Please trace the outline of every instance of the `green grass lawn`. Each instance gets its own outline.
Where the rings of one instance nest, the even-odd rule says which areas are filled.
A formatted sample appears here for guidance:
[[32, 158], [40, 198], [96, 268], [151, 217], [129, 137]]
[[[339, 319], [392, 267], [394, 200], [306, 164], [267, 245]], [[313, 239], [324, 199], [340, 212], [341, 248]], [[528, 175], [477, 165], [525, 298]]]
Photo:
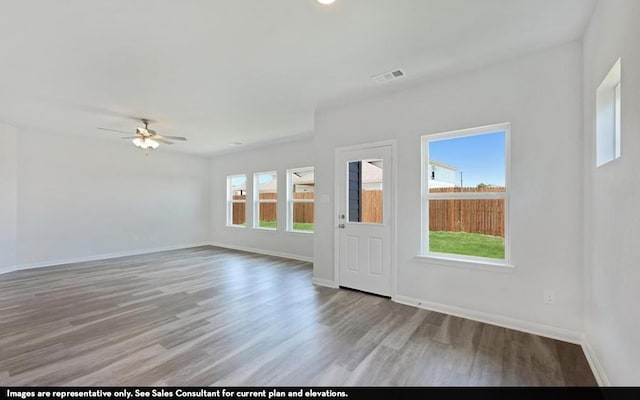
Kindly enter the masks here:
[[[313, 232], [314, 227], [314, 223], [295, 223], [294, 222], [293, 227], [294, 230], [305, 231]], [[260, 228], [265, 228], [276, 229], [276, 221], [260, 221]]]
[[313, 232], [314, 228], [314, 223], [298, 223], [294, 222], [293, 224], [293, 228], [294, 230], [303, 231]]
[[498, 259], [504, 259], [504, 239], [501, 237], [479, 234], [460, 232], [434, 231], [430, 231], [429, 240], [429, 247], [431, 252], [465, 255]]

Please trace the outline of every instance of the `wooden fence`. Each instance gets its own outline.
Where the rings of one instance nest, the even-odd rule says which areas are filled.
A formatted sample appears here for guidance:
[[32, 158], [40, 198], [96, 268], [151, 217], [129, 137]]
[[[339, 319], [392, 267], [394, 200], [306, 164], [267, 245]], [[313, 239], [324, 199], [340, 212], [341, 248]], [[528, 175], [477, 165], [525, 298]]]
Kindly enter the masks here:
[[[429, 229], [433, 231], [444, 231], [476, 233], [504, 237], [504, 199], [465, 199], [463, 200], [431, 200], [429, 204]], [[430, 189], [430, 193], [488, 192], [504, 192], [505, 188], [501, 187], [467, 188], [454, 187], [456, 188], [444, 188]]]
[[383, 215], [383, 194], [382, 190], [363, 190], [361, 193], [361, 222], [368, 223], [382, 223]]
[[[297, 223], [314, 223], [314, 203], [300, 202], [294, 204], [293, 210], [294, 212], [293, 221]], [[265, 202], [260, 204], [260, 221], [275, 221], [277, 218], [277, 203], [267, 203]], [[232, 222], [235, 225], [241, 225], [245, 224], [246, 216], [246, 203], [233, 203]], [[314, 199], [314, 193], [294, 193], [294, 199]], [[263, 200], [273, 199], [277, 199], [276, 193], [262, 193], [259, 198]], [[232, 197], [235, 200], [246, 200], [246, 195]]]
[[[232, 225], [245, 225], [246, 221], [246, 203], [232, 203]], [[246, 195], [233, 195], [233, 200], [246, 200]]]
[[[429, 206], [429, 230], [476, 233], [504, 237], [504, 199], [465, 199], [463, 200], [431, 200]], [[382, 190], [364, 190], [362, 194], [362, 222], [375, 223], [381, 223], [383, 215], [382, 208]], [[294, 203], [294, 223], [314, 223], [314, 203]], [[504, 191], [504, 188], [457, 188], [445, 188], [431, 189], [430, 193], [463, 192], [495, 192]], [[275, 221], [277, 216], [276, 203], [262, 203], [260, 209], [260, 221]], [[233, 203], [233, 224], [245, 224], [246, 203]], [[314, 193], [295, 193], [295, 199], [313, 199]], [[260, 195], [260, 199], [276, 199], [276, 193], [265, 193]], [[246, 196], [234, 196], [234, 199], [246, 200]]]
[[[314, 203], [302, 202], [294, 202], [293, 209], [293, 223], [314, 223]], [[314, 193], [305, 192], [307, 193], [294, 193], [294, 199], [314, 199]]]

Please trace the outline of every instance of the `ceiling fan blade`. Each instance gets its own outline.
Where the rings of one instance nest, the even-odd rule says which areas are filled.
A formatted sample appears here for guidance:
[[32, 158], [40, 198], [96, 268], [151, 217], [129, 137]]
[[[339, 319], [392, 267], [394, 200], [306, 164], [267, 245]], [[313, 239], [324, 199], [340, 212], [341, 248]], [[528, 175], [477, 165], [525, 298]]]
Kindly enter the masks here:
[[159, 138], [156, 136], [155, 136], [150, 140], [156, 140], [156, 141], [170, 145], [174, 144], [174, 143], [165, 139]]
[[107, 131], [122, 133], [128, 134], [132, 133], [129, 131], [123, 131], [110, 129], [97, 127], [99, 128], [96, 129]]
[[174, 140], [187, 141], [187, 138], [183, 137], [175, 136], [159, 135], [155, 135], [155, 137], [159, 138], [170, 139]]
[[130, 136], [126, 137], [121, 137], [121, 139], [133, 139], [140, 138], [140, 136]]

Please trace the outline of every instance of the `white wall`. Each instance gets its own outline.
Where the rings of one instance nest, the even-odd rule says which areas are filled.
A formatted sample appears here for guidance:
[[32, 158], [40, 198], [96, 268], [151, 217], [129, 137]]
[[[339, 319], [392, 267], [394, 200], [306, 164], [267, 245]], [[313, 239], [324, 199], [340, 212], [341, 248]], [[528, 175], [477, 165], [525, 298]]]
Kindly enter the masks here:
[[[311, 139], [305, 139], [262, 147], [250, 150], [222, 155], [211, 158], [211, 241], [215, 244], [244, 249], [251, 249], [268, 253], [285, 255], [309, 261], [313, 256], [313, 234], [286, 232], [286, 169], [313, 166], [313, 143]], [[253, 215], [252, 198], [253, 173], [277, 170], [278, 179], [277, 232], [250, 228]], [[247, 174], [247, 214], [248, 228], [226, 227], [226, 176], [238, 174]]]
[[[520, 321], [517, 326], [577, 340], [583, 329], [582, 220], [581, 128], [582, 114], [581, 43], [572, 43], [446, 80], [338, 108], [321, 110], [316, 113], [316, 128], [314, 140], [316, 167], [316, 196], [329, 195], [331, 203], [317, 205], [315, 242], [314, 279], [334, 281], [334, 269], [334, 151], [335, 147], [398, 138], [398, 212], [397, 295], [436, 303], [442, 309], [452, 310], [494, 321]], [[512, 122], [511, 151], [512, 162], [511, 181], [512, 260], [516, 270], [510, 272], [495, 272], [429, 264], [415, 259], [420, 251], [420, 135], [493, 124], [502, 122]], [[543, 304], [543, 289], [556, 290], [556, 305]]]
[[0, 273], [7, 272], [14, 269], [16, 262], [16, 241], [17, 219], [17, 157], [16, 153], [17, 145], [17, 130], [11, 126], [0, 124]]
[[208, 242], [209, 202], [208, 159], [165, 151], [161, 148], [147, 157], [130, 143], [108, 141], [20, 131], [18, 138], [17, 155], [18, 162], [17, 263], [21, 267], [56, 263], [64, 261], [175, 247]]
[[[640, 184], [640, 54], [637, 49], [640, 36], [640, 3], [636, 0], [606, 0], [598, 3], [584, 39], [584, 168], [585, 176], [584, 195], [586, 288], [585, 293], [585, 329], [600, 372], [613, 385], [640, 385], [640, 251], [638, 247], [640, 240]], [[595, 157], [596, 89], [618, 57], [622, 57], [622, 141], [621, 158], [596, 169]]]

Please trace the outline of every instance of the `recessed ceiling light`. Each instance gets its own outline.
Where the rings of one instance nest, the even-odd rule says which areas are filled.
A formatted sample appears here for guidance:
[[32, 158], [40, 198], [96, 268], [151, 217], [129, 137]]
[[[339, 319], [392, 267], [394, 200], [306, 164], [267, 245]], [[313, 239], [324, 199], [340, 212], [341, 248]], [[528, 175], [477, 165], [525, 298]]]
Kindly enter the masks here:
[[334, 3], [335, 0], [316, 0], [320, 3], [324, 5], [328, 5]]

